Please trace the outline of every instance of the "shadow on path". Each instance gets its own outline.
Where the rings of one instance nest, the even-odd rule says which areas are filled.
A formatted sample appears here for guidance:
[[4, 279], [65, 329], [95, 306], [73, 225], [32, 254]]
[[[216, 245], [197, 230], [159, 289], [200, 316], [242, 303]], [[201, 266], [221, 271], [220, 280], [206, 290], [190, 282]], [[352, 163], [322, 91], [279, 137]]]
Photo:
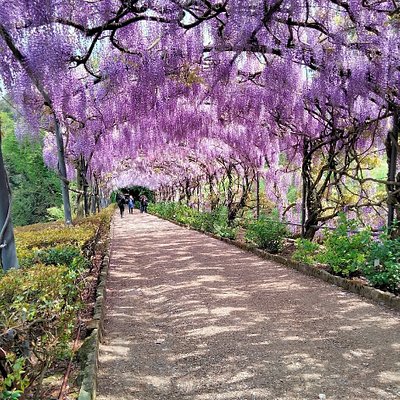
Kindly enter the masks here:
[[136, 213], [123, 218], [115, 217], [110, 273], [108, 280], [106, 330], [105, 343], [101, 346], [98, 400], [189, 400], [318, 399], [320, 394], [325, 394], [327, 399], [400, 399], [400, 320], [399, 315], [328, 284], [260, 258], [217, 240], [148, 215]]

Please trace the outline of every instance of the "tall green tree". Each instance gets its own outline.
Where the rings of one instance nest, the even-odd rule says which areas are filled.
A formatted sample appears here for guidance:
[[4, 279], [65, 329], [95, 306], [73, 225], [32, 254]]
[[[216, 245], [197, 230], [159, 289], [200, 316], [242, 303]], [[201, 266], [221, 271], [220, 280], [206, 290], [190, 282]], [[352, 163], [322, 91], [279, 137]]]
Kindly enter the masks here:
[[40, 138], [34, 143], [26, 141], [19, 141], [14, 134], [14, 125], [11, 112], [4, 105], [0, 105], [0, 116], [2, 123], [2, 128], [4, 136], [2, 145], [4, 161], [9, 177], [10, 185], [12, 193], [12, 218], [14, 225], [26, 225], [46, 221], [48, 208], [61, 205], [60, 184], [56, 173], [48, 169], [43, 162], [42, 149], [42, 144]]

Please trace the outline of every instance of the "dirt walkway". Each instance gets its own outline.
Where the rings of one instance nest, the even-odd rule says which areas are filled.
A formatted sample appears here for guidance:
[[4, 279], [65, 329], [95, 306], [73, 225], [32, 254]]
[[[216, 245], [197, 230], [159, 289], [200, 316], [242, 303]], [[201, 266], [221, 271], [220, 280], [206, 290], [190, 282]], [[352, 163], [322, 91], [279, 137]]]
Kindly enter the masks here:
[[400, 316], [328, 284], [252, 255], [219, 241], [150, 216], [137, 214], [115, 219], [112, 257], [108, 288], [106, 330], [106, 343], [101, 346], [98, 400], [181, 400], [332, 399], [400, 399]]

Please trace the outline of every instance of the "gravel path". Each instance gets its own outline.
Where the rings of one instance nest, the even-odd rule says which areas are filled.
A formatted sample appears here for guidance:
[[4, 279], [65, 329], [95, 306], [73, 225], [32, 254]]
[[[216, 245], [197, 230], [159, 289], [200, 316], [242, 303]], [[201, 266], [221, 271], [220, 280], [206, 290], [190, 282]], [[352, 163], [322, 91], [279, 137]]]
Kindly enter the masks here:
[[332, 399], [400, 399], [400, 315], [328, 284], [248, 253], [224, 243], [149, 215], [134, 214], [115, 219], [107, 302], [106, 333], [105, 343], [101, 345], [98, 400], [181, 400]]

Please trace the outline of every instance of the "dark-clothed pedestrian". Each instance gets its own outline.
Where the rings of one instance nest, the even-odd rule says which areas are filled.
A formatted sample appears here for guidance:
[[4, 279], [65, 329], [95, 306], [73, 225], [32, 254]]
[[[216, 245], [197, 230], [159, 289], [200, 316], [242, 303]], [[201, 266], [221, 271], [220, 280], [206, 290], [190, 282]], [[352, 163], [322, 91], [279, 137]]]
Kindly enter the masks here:
[[140, 197], [140, 212], [143, 213], [147, 213], [148, 199], [145, 194], [142, 194]]
[[122, 195], [118, 193], [116, 199], [118, 207], [119, 207], [120, 213], [121, 218], [123, 218], [123, 216], [125, 208], [125, 197]]

